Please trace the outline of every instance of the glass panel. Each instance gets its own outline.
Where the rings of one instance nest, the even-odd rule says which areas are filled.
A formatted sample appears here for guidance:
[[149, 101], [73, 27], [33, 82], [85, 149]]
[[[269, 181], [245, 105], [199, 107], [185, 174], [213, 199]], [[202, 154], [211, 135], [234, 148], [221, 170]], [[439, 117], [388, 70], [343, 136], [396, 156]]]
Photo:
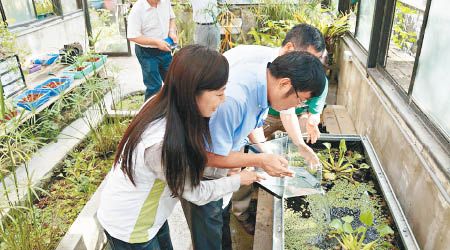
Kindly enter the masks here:
[[331, 0], [330, 7], [330, 8], [333, 12], [337, 14], [339, 11], [338, 7], [339, 5], [339, 0]]
[[114, 52], [128, 52], [124, 18], [123, 14], [127, 10], [123, 9], [125, 5], [121, 4], [122, 0], [89, 0], [89, 12], [92, 31], [92, 35], [95, 40], [98, 34], [98, 38], [95, 44], [95, 49], [97, 53]]
[[358, 1], [356, 0], [351, 0], [350, 3], [350, 22], [349, 20], [350, 26], [350, 32], [353, 34], [355, 34], [356, 28], [356, 23], [358, 11]]
[[417, 47], [417, 41], [420, 31], [422, 25], [426, 2], [426, 0], [404, 0], [396, 2], [395, 13], [386, 64], [386, 69], [399, 85], [406, 91], [408, 91], [415, 59]]
[[421, 108], [425, 112], [434, 120], [435, 120], [445, 133], [450, 137], [450, 88], [448, 62], [450, 55], [450, 51], [447, 46], [450, 44], [450, 33], [445, 31], [450, 30], [450, 15], [447, 14], [450, 7], [450, 1], [446, 0], [432, 0], [427, 25], [416, 75], [412, 95], [415, 101]]
[[356, 32], [356, 36], [357, 40], [361, 43], [366, 50], [368, 50], [371, 36], [373, 16], [374, 16], [375, 2], [375, 0], [361, 0], [360, 2], [359, 11], [359, 15], [358, 26]]
[[13, 95], [25, 87], [25, 86], [19, 66], [20, 66], [16, 56], [15, 56], [0, 60], [0, 80], [3, 87], [4, 95], [7, 98]]
[[68, 14], [74, 11], [79, 9], [78, 7], [77, 0], [59, 0], [61, 1], [62, 11], [63, 9], [63, 14]]
[[8, 23], [13, 26], [22, 23], [35, 19], [34, 8], [33, 10], [32, 0], [2, 0], [2, 4], [5, 12], [6, 19], [9, 20]]
[[53, 3], [52, 5], [52, 0], [34, 0], [37, 16], [38, 19], [40, 19], [51, 16], [55, 15], [54, 8]]
[[280, 155], [286, 158], [289, 162], [289, 169], [295, 172], [295, 176], [282, 178], [270, 176], [258, 167], [256, 171], [261, 173], [266, 179], [257, 183], [267, 191], [273, 195], [277, 196], [279, 198], [286, 198], [298, 196], [303, 196], [322, 192], [321, 181], [322, 174], [320, 169], [310, 173], [307, 166], [307, 162], [298, 152], [297, 146], [293, 143], [289, 137], [286, 136], [261, 143], [251, 144], [249, 152], [258, 153], [270, 153]]

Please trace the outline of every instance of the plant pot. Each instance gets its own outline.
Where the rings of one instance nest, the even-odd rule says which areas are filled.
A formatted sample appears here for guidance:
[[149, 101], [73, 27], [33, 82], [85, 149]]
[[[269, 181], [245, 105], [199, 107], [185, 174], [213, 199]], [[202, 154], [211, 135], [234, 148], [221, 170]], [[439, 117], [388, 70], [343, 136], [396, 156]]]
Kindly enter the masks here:
[[[361, 213], [365, 212], [366, 207], [362, 206], [357, 208], [338, 207], [334, 202], [330, 202], [330, 196], [343, 202], [361, 202], [356, 204], [364, 204], [372, 202], [380, 205], [380, 210], [383, 215], [374, 221], [378, 223], [384, 222], [384, 219], [389, 218], [389, 226], [394, 230], [394, 234], [389, 236], [386, 240], [391, 240], [396, 249], [407, 249], [414, 250], [419, 249], [418, 245], [392, 189], [385, 173], [368, 138], [360, 136], [340, 135], [327, 135], [323, 134], [317, 143], [311, 146], [316, 151], [323, 149], [322, 143], [327, 142], [332, 144], [334, 149], [338, 146], [341, 139], [345, 139], [349, 150], [357, 151], [364, 156], [364, 160], [370, 167], [364, 169], [365, 173], [358, 177], [362, 179], [355, 185], [345, 179], [340, 179], [340, 183], [348, 182], [350, 188], [342, 189], [341, 194], [343, 198], [330, 191], [334, 188], [338, 186], [337, 181], [328, 181], [321, 185], [327, 192], [325, 207], [329, 212], [325, 209], [323, 213], [330, 219], [337, 218], [341, 219], [344, 216], [354, 216], [356, 219]], [[307, 232], [314, 236], [314, 240], [307, 244], [300, 247], [302, 249], [308, 249], [313, 246], [320, 249], [335, 249], [335, 247], [340, 247], [335, 239], [325, 237], [330, 235], [330, 231], [323, 231], [322, 237], [318, 236], [313, 227], [307, 228], [311, 225], [320, 225], [320, 223], [307, 224], [304, 222], [313, 217], [310, 215], [317, 212], [317, 206], [312, 203], [312, 196], [304, 196], [306, 197], [274, 198], [273, 231], [273, 239], [272, 249], [280, 250], [285, 249], [291, 249], [293, 245], [285, 245], [286, 236], [301, 235], [292, 228], [292, 218], [294, 218], [294, 224], [305, 225]], [[364, 197], [370, 197], [359, 200], [347, 199], [345, 195], [349, 192], [353, 192], [353, 187], [360, 187], [363, 191]], [[381, 203], [376, 203], [376, 197], [383, 199]], [[373, 187], [366, 189], [362, 187], [369, 186], [370, 183]], [[354, 229], [359, 226], [351, 224]], [[335, 244], [325, 246], [319, 244]], [[291, 226], [288, 230], [284, 226]], [[363, 181], [371, 179], [368, 183]], [[297, 213], [297, 217], [292, 215]], [[291, 221], [286, 221], [288, 217]], [[354, 223], [360, 223], [358, 220]], [[318, 195], [315, 197], [323, 197]]]
[[28, 110], [31, 111], [36, 109], [43, 105], [43, 104], [49, 100], [50, 96], [49, 92], [47, 91], [28, 90], [14, 98], [14, 101], [17, 105], [18, 106]]
[[54, 96], [58, 95], [62, 92], [69, 87], [72, 81], [71, 79], [64, 79], [52, 78], [39, 85], [34, 88], [37, 91], [47, 92], [51, 95], [49, 96]]
[[97, 70], [99, 68], [104, 64], [105, 64], [107, 57], [107, 55], [101, 55], [94, 57], [87, 60], [82, 64], [87, 64], [92, 65], [93, 69], [93, 70]]
[[12, 120], [13, 118], [17, 116], [18, 113], [17, 110], [13, 109], [14, 110], [6, 110], [5, 114], [3, 118], [4, 119], [0, 119], [0, 124], [4, 123], [6, 121]]
[[74, 66], [70, 66], [64, 69], [62, 73], [67, 75], [68, 74], [72, 74], [74, 77], [74, 79], [80, 79], [86, 77], [91, 73], [93, 69], [91, 64], [83, 64], [81, 70], [79, 67], [78, 71]]

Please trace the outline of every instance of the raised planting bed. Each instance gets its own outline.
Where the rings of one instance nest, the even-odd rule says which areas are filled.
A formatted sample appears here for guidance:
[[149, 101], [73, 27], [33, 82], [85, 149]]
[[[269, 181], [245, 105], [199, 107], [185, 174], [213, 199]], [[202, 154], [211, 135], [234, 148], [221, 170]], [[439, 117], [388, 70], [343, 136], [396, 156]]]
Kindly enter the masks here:
[[84, 64], [88, 64], [93, 66], [94, 70], [99, 68], [100, 67], [104, 64], [106, 63], [107, 55], [99, 55], [90, 58], [85, 61]]
[[38, 108], [50, 99], [50, 95], [48, 91], [28, 90], [26, 91], [15, 98], [14, 101], [17, 105], [17, 106], [21, 107], [30, 111], [34, 110]]
[[72, 74], [74, 77], [74, 79], [80, 79], [88, 76], [91, 71], [92, 73], [93, 68], [91, 64], [81, 64], [83, 65], [78, 65], [70, 66], [64, 69], [62, 73], [65, 74]]
[[69, 87], [72, 81], [71, 79], [65, 78], [52, 78], [35, 87], [35, 90], [40, 91], [45, 91], [49, 92], [50, 96], [54, 96], [58, 95], [63, 91]]
[[128, 95], [118, 103], [115, 105], [115, 109], [118, 110], [139, 110], [142, 106], [144, 103], [145, 95], [144, 97], [144, 92], [140, 91], [138, 92], [133, 93], [129, 95]]
[[[3, 226], [0, 230], [0, 244], [3, 249], [23, 249], [21, 248], [14, 248], [17, 244], [26, 246], [30, 249], [55, 249], [80, 212], [95, 192], [111, 168], [114, 157], [114, 151], [123, 133], [129, 124], [130, 118], [117, 118], [111, 117], [104, 120], [99, 126], [92, 129], [90, 135], [77, 146], [62, 160], [58, 166], [54, 167], [50, 176], [40, 181], [39, 188], [26, 184], [31, 187], [27, 190], [28, 195], [24, 196], [23, 206], [9, 211], [8, 216], [3, 216]], [[3, 199], [9, 200], [16, 191], [12, 188], [8, 188], [9, 196], [3, 194]], [[6, 215], [2, 207], [2, 215]], [[20, 185], [16, 185], [17, 190]]]
[[[292, 185], [292, 180], [287, 179], [283, 187], [285, 191], [279, 193], [268, 184], [262, 187], [282, 199], [274, 198], [273, 237], [273, 249], [395, 249], [399, 250], [408, 249], [419, 249], [411, 230], [385, 174], [369, 141], [366, 137], [341, 135], [322, 135], [319, 141], [312, 146], [324, 166], [321, 171], [310, 171], [311, 176], [318, 175], [316, 179], [321, 185], [321, 189], [312, 189], [306, 185], [301, 188]], [[280, 150], [289, 161], [291, 168], [307, 168], [303, 160], [299, 155], [295, 146], [289, 139], [281, 138], [270, 141], [267, 146], [281, 139], [286, 141], [284, 148]], [[300, 194], [299, 190], [303, 190], [303, 196], [292, 196], [288, 191], [294, 188]], [[271, 149], [280, 147], [277, 145]]]

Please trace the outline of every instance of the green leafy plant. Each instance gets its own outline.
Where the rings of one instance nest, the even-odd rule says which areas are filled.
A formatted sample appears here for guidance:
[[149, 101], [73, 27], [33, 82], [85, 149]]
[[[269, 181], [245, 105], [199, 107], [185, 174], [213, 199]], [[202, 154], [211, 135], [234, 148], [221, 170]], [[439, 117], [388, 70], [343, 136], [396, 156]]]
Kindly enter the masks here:
[[417, 34], [414, 32], [408, 32], [407, 21], [406, 17], [410, 15], [416, 15], [418, 14], [417, 10], [412, 9], [406, 6], [399, 1], [396, 1], [396, 7], [395, 16], [393, 29], [392, 40], [397, 46], [410, 54], [415, 54], [411, 50], [413, 46], [417, 40]]
[[339, 147], [339, 151], [336, 155], [335, 150], [331, 149], [331, 143], [322, 143], [326, 148], [325, 152], [316, 153], [319, 159], [323, 166], [323, 177], [328, 180], [335, 180], [338, 178], [343, 178], [348, 180], [354, 182], [353, 178], [353, 174], [355, 170], [361, 168], [369, 168], [368, 164], [360, 164], [357, 168], [353, 165], [358, 161], [363, 159], [363, 156], [356, 152], [346, 156], [347, 150], [346, 144], [344, 139], [341, 139]]
[[331, 238], [335, 238], [339, 243], [343, 249], [348, 250], [370, 250], [374, 249], [379, 246], [384, 247], [393, 247], [392, 244], [382, 238], [388, 234], [392, 234], [395, 232], [386, 224], [382, 224], [374, 227], [380, 235], [377, 239], [367, 243], [364, 243], [366, 233], [368, 228], [373, 226], [374, 219], [372, 213], [369, 211], [360, 214], [360, 221], [364, 224], [355, 229], [352, 228], [351, 224], [354, 218], [352, 216], [348, 216], [342, 217], [342, 221], [338, 219], [331, 220], [330, 226], [336, 230], [331, 231]]
[[35, 2], [36, 12], [38, 16], [41, 15], [46, 14], [53, 13], [53, 4], [51, 0], [38, 0], [36, 1]]
[[[336, 50], [336, 43], [340, 37], [342, 37], [350, 28], [350, 14], [341, 14], [337, 16], [333, 14], [331, 10], [326, 8], [322, 8], [320, 4], [316, 4], [312, 3], [303, 8], [298, 13], [294, 13], [295, 18], [298, 22], [308, 24], [313, 26], [320, 30], [324, 37], [326, 45], [326, 48], [329, 53], [334, 53]], [[330, 61], [329, 63], [335, 63]]]
[[248, 34], [253, 36], [255, 46], [256, 45], [262, 45], [272, 47], [280, 47], [284, 38], [285, 38], [286, 34], [295, 24], [293, 20], [282, 20], [278, 21], [268, 21], [258, 32], [253, 26]]

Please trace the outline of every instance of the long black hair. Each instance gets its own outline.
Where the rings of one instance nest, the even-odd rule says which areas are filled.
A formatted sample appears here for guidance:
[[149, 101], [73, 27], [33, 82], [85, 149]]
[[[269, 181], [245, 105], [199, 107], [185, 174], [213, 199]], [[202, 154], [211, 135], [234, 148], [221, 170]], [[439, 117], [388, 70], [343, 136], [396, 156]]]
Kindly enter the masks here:
[[207, 161], [205, 147], [212, 144], [209, 129], [209, 118], [202, 116], [196, 102], [196, 96], [200, 95], [203, 91], [220, 89], [225, 85], [228, 79], [229, 67], [226, 58], [216, 51], [199, 45], [188, 45], [175, 54], [164, 81], [164, 85], [161, 90], [154, 98], [146, 102], [137, 115], [132, 121], [126, 131], [116, 151], [114, 166], [118, 165], [134, 185], [132, 156], [133, 151], [140, 140], [141, 135], [149, 124], [162, 118], [166, 118], [166, 127], [162, 151], [162, 163], [167, 183], [174, 197], [181, 197], [184, 190], [186, 177], [190, 179], [190, 184], [194, 187], [198, 185]]

